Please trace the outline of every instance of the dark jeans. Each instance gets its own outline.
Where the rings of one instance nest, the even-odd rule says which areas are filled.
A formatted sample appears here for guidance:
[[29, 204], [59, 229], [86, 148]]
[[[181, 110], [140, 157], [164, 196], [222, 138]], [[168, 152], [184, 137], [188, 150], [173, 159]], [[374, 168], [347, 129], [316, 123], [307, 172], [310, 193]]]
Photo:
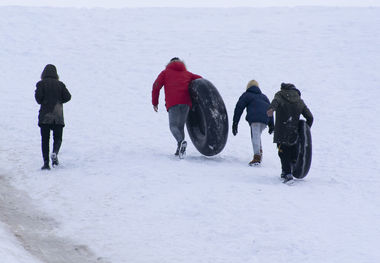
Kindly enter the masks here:
[[298, 144], [292, 145], [293, 146], [288, 146], [283, 144], [279, 144], [277, 145], [278, 149], [278, 154], [280, 158], [282, 167], [282, 172], [286, 174], [288, 174], [292, 173], [292, 165], [294, 165], [296, 161], [297, 157], [297, 150]]
[[60, 147], [61, 147], [63, 130], [63, 125], [49, 124], [41, 124], [40, 126], [41, 134], [41, 138], [42, 154], [44, 162], [45, 163], [49, 163], [49, 150], [50, 134], [50, 130], [54, 131], [53, 132], [53, 152], [57, 154], [58, 154]]

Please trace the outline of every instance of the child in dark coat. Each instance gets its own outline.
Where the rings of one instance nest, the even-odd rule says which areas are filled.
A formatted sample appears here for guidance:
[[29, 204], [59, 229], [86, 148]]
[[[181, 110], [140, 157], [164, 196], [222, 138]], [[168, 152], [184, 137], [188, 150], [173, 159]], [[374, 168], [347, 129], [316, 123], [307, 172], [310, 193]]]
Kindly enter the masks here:
[[267, 113], [268, 116], [272, 117], [275, 110], [276, 114], [276, 120], [274, 130], [274, 137], [273, 142], [277, 144], [278, 152], [281, 161], [282, 169], [281, 177], [286, 181], [289, 181], [293, 179], [292, 169], [297, 155], [298, 129], [298, 124], [301, 113], [306, 119], [306, 123], [311, 127], [313, 123], [313, 115], [309, 109], [301, 98], [301, 93], [292, 83], [281, 83], [281, 90], [275, 94]]
[[273, 117], [268, 117], [266, 113], [269, 107], [270, 102], [266, 95], [261, 92], [258, 82], [254, 80], [250, 80], [247, 86], [247, 90], [240, 97], [237, 103], [234, 111], [232, 131], [234, 136], [236, 136], [238, 129], [238, 125], [239, 121], [244, 109], [247, 109], [246, 119], [250, 126], [251, 130], [251, 138], [253, 149], [254, 154], [253, 159], [249, 164], [250, 166], [255, 165], [255, 166], [260, 164], [262, 160], [263, 150], [262, 152], [261, 136], [262, 132], [268, 124], [270, 130], [273, 130], [274, 126]]

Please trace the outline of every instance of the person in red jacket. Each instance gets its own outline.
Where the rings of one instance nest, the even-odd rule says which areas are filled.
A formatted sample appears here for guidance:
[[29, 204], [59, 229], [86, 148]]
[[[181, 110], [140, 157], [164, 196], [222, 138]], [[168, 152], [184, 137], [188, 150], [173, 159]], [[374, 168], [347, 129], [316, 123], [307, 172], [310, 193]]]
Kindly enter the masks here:
[[177, 142], [177, 148], [175, 155], [181, 158], [185, 155], [187, 143], [185, 140], [184, 126], [186, 122], [189, 110], [192, 104], [188, 88], [191, 81], [202, 77], [187, 71], [185, 64], [177, 57], [173, 57], [166, 67], [158, 76], [153, 84], [152, 93], [152, 102], [154, 111], [158, 112], [159, 94], [161, 89], [164, 85], [165, 97], [165, 105], [169, 115], [169, 124], [170, 130]]

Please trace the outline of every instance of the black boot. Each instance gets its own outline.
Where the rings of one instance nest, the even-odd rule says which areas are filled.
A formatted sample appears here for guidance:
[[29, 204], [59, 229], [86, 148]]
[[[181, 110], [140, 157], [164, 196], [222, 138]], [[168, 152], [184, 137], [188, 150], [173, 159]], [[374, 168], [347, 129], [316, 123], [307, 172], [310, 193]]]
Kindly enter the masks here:
[[49, 162], [44, 162], [44, 164], [41, 168], [41, 170], [50, 170]]
[[52, 166], [56, 166], [60, 164], [59, 163], [57, 155], [54, 151], [51, 155], [52, 165]]
[[286, 174], [284, 179], [283, 183], [287, 183], [292, 182], [290, 183], [295, 182], [293, 180], [293, 176], [290, 172], [289, 174]]

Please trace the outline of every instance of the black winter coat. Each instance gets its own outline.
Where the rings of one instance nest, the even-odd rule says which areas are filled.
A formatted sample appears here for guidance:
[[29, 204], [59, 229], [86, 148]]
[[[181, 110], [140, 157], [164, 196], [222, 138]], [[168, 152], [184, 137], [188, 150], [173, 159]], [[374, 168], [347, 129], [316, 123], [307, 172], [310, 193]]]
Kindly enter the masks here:
[[280, 91], [276, 93], [274, 98], [271, 103], [270, 108], [276, 111], [275, 120], [274, 139], [274, 143], [284, 144], [289, 145], [293, 145], [297, 143], [298, 135], [298, 124], [301, 113], [306, 119], [307, 124], [311, 127], [313, 120], [313, 116], [312, 114], [300, 96], [301, 94], [299, 90], [295, 88], [293, 84], [282, 83]]
[[48, 64], [45, 68], [41, 76], [41, 80], [36, 84], [35, 97], [37, 103], [41, 105], [39, 112], [38, 121], [38, 125], [45, 124], [50, 124], [65, 125], [64, 121], [63, 110], [63, 103], [67, 102], [71, 99], [71, 95], [67, 89], [64, 83], [58, 80], [58, 75], [55, 66]]
[[247, 91], [242, 94], [239, 99], [237, 103], [234, 111], [233, 122], [238, 123], [245, 108], [247, 109], [247, 113], [246, 118], [247, 122], [250, 124], [254, 122], [258, 122], [266, 124], [273, 125], [273, 117], [268, 117], [266, 113], [269, 107], [270, 103], [269, 99], [261, 91], [259, 87], [255, 86], [251, 86]]

